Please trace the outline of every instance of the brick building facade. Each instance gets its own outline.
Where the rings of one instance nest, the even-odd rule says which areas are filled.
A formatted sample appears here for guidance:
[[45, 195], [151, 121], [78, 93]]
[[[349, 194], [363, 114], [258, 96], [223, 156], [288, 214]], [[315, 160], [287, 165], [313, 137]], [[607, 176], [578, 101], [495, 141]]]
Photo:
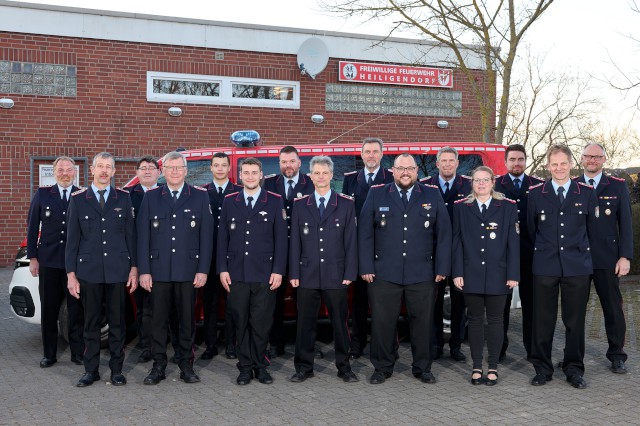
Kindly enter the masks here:
[[[134, 175], [134, 158], [144, 155], [161, 156], [177, 147], [194, 148], [228, 146], [231, 132], [241, 129], [256, 129], [266, 145], [323, 143], [339, 136], [339, 142], [360, 142], [363, 137], [376, 136], [392, 142], [435, 141], [450, 143], [481, 140], [479, 107], [463, 77], [453, 70], [453, 89], [339, 82], [337, 61], [344, 60], [388, 64], [420, 64], [445, 68], [447, 51], [419, 41], [316, 31], [151, 16], [60, 7], [30, 5], [0, 0], [0, 15], [4, 17], [0, 30], [0, 97], [14, 100], [12, 109], [0, 109], [0, 152], [4, 166], [0, 170], [0, 211], [4, 219], [1, 230], [0, 265], [11, 265], [17, 248], [26, 233], [26, 217], [32, 191], [38, 184], [38, 165], [51, 162], [50, 158], [63, 154], [79, 159], [81, 184], [86, 186], [87, 160], [100, 151], [108, 151], [118, 157], [116, 184], [121, 185]], [[147, 82], [155, 76], [160, 79], [167, 75], [197, 81], [200, 76], [246, 79], [250, 83], [271, 81], [296, 84], [297, 96], [285, 107], [201, 103], [197, 101], [149, 100], [151, 87]], [[314, 79], [300, 74], [296, 54], [303, 41], [316, 36], [326, 44], [329, 54], [328, 66]], [[442, 98], [454, 106], [436, 110], [423, 107]], [[178, 118], [167, 113], [170, 106], [179, 106], [183, 112]], [[415, 109], [401, 108], [400, 96], [408, 96], [405, 105], [416, 105]], [[436, 122], [444, 119], [450, 123], [447, 129], [437, 128]], [[310, 120], [315, 113], [325, 117], [320, 125]], [[478, 61], [477, 79], [482, 82], [485, 76]], [[218, 83], [198, 83], [211, 90]], [[427, 98], [422, 103], [408, 98]]]

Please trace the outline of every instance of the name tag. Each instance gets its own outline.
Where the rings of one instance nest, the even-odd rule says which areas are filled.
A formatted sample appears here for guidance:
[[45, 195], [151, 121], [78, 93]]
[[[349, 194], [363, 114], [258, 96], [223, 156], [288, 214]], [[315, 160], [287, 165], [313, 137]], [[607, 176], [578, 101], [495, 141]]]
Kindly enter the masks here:
[[379, 211], [384, 212], [382, 211], [386, 212], [390, 211], [389, 207], [379, 207]]

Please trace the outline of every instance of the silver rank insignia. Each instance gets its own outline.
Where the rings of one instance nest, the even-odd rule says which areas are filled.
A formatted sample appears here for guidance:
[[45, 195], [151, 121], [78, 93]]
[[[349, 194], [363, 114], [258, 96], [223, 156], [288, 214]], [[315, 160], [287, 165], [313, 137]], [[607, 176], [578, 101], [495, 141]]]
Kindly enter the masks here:
[[308, 235], [309, 234], [309, 230], [308, 223], [305, 223], [305, 225], [303, 229], [303, 233], [304, 235]]
[[259, 214], [262, 216], [266, 215], [268, 213], [264, 211], [260, 211]]
[[496, 234], [495, 232], [491, 232], [489, 236], [491, 239], [495, 239], [496, 238]]
[[606, 209], [605, 211], [605, 215], [609, 216], [610, 214], [611, 216], [611, 211], [610, 209]]
[[386, 218], [384, 214], [383, 214], [380, 220], [380, 227], [386, 227]]
[[429, 223], [428, 219], [426, 222], [425, 220], [424, 226], [425, 228], [429, 228], [430, 223]]
[[190, 226], [193, 228], [195, 228], [196, 224], [196, 222], [197, 221], [193, 220], [190, 222]]
[[158, 228], [159, 226], [159, 222], [158, 220], [154, 220], [152, 223], [153, 228]]
[[517, 234], [519, 235], [520, 233], [520, 227], [519, 223], [515, 223], [515, 229]]
[[596, 206], [595, 209], [595, 217], [598, 218], [599, 218], [599, 206]]

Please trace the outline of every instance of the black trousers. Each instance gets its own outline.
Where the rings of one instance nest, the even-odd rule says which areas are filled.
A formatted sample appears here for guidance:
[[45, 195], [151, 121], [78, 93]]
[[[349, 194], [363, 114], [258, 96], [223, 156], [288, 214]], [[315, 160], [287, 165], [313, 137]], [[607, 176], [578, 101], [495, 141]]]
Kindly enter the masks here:
[[196, 290], [190, 280], [185, 282], [154, 282], [151, 293], [152, 305], [151, 335], [152, 341], [152, 351], [154, 362], [154, 366], [164, 370], [167, 364], [167, 338], [169, 330], [170, 311], [175, 308], [177, 324], [177, 332], [171, 335], [177, 334], [177, 340], [174, 345], [176, 361], [182, 370], [187, 364], [192, 365], [195, 357], [193, 345], [195, 337], [195, 300]]
[[58, 328], [58, 320], [61, 303], [66, 300], [68, 316], [68, 325], [69, 347], [72, 356], [82, 356], [84, 349], [83, 329], [84, 317], [82, 302], [69, 294], [67, 287], [67, 275], [64, 269], [39, 266], [39, 292], [41, 307], [41, 327], [43, 346], [43, 355], [47, 358], [57, 358]]
[[270, 290], [268, 283], [252, 283], [235, 281], [231, 285], [227, 300], [229, 304], [234, 322], [236, 326], [236, 334], [238, 345], [238, 367], [241, 372], [249, 372], [255, 369], [266, 369], [269, 365], [269, 361], [265, 356], [274, 314], [274, 309], [276, 301], [276, 291]]
[[297, 288], [297, 310], [298, 311], [296, 345], [294, 364], [297, 372], [313, 372], [314, 364], [318, 317], [321, 301], [324, 300], [333, 330], [333, 334], [335, 353], [335, 361], [338, 371], [345, 372], [351, 370], [348, 355], [350, 341], [347, 323], [348, 313], [348, 290], [346, 285], [344, 289], [329, 289], [325, 290], [304, 288]]
[[608, 348], [606, 356], [610, 361], [618, 360], [627, 361], [627, 355], [624, 350], [625, 337], [626, 331], [626, 323], [623, 308], [623, 300], [619, 285], [619, 280], [615, 273], [615, 269], [594, 269], [593, 276], [594, 285], [600, 301], [603, 312], [608, 343]]
[[560, 292], [561, 300], [562, 320], [565, 327], [565, 343], [563, 365], [563, 370], [567, 377], [577, 374], [583, 375], [584, 369], [583, 361], [585, 350], [585, 318], [590, 289], [590, 276], [556, 277], [534, 275], [533, 304], [534, 308], [533, 312], [532, 343], [531, 361], [537, 373], [549, 375], [553, 374], [554, 369], [551, 356], [553, 338], [557, 319], [558, 297]]
[[151, 308], [151, 298], [149, 292], [139, 286], [134, 292], [134, 298], [136, 305], [136, 320], [138, 339], [138, 346], [144, 350], [148, 350], [151, 349], [151, 338], [149, 329], [150, 327], [152, 315]]
[[[226, 302], [227, 296], [227, 292], [221, 290], [220, 276], [211, 271], [202, 292], [204, 320], [204, 337], [207, 348], [216, 346], [218, 337], [217, 329], [218, 313], [218, 305], [221, 291]], [[225, 344], [228, 346], [232, 345], [235, 346], [236, 339], [235, 336], [235, 329], [229, 305], [225, 302], [224, 329]], [[215, 258], [213, 261], [215, 265]]]
[[100, 340], [103, 315], [103, 305], [109, 327], [109, 334], [108, 338], [110, 355], [109, 364], [112, 374], [121, 373], [124, 360], [124, 347], [126, 335], [125, 322], [125, 283], [112, 283], [98, 284], [79, 280], [81, 288], [80, 293], [84, 311], [84, 342], [85, 346], [84, 365], [86, 373], [98, 373], [100, 358]]
[[[520, 268], [520, 279], [518, 287], [521, 302], [522, 324], [522, 332], [523, 344], [528, 358], [530, 357], [531, 351], [533, 298], [533, 281], [532, 266], [530, 260], [521, 259]], [[505, 304], [503, 316], [504, 326], [504, 341], [501, 349], [503, 353], [507, 350], [509, 342], [507, 334], [508, 333], [510, 318], [510, 310], [512, 299], [512, 292], [507, 297]]]
[[368, 283], [359, 276], [352, 284], [353, 288], [352, 295], [351, 309], [352, 331], [350, 346], [350, 350], [354, 353], [362, 353], [367, 344], [368, 336], [368, 326], [369, 304], [367, 291]]
[[400, 313], [403, 296], [408, 314], [412, 356], [413, 354], [412, 373], [417, 374], [431, 371], [431, 359], [430, 348], [436, 288], [435, 282], [424, 282], [408, 285], [402, 285], [381, 280], [376, 280], [368, 287], [369, 303], [372, 311], [371, 344], [370, 360], [376, 370], [391, 374], [396, 360], [397, 346], [397, 323]]
[[434, 314], [435, 334], [435, 345], [441, 349], [444, 345], [444, 325], [443, 320], [444, 314], [443, 310], [444, 306], [444, 297], [447, 284], [450, 288], [451, 314], [450, 334], [449, 345], [451, 349], [455, 349], [460, 348], [464, 333], [464, 312], [465, 306], [463, 293], [456, 289], [451, 278], [449, 277], [437, 284], [437, 298], [435, 304]]
[[285, 294], [287, 286], [283, 284], [288, 283], [288, 277], [282, 276], [282, 284], [275, 292], [275, 304], [273, 314], [273, 319], [269, 339], [271, 346], [274, 347], [279, 351], [284, 351], [286, 340], [284, 325], [285, 298]]
[[497, 369], [499, 356], [502, 345], [503, 335], [503, 312], [507, 295], [492, 295], [464, 293], [465, 302], [467, 307], [467, 314], [469, 321], [469, 342], [472, 361], [474, 369], [482, 369], [483, 361], [483, 351], [485, 339], [485, 314], [487, 321], [487, 334], [488, 364], [489, 369]]

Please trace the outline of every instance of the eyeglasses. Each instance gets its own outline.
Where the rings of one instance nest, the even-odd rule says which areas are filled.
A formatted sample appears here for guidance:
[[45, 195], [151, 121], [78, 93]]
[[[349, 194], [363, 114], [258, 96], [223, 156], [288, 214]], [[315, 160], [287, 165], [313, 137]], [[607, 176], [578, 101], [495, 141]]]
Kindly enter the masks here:
[[492, 179], [488, 178], [475, 178], [477, 179], [473, 179], [473, 181], [474, 183], [485, 184], [492, 182]]
[[586, 160], [601, 160], [604, 158], [606, 158], [602, 155], [584, 155], [583, 153], [583, 158]]
[[416, 171], [417, 169], [418, 168], [414, 166], [408, 167], [398, 167], [394, 166], [393, 169], [401, 173], [407, 172], [412, 173]]
[[163, 169], [169, 172], [172, 172], [177, 171], [177, 172], [181, 171], [187, 167], [185, 166], [167, 166], [163, 167]]
[[150, 171], [154, 171], [158, 169], [155, 167], [139, 167], [138, 170], [145, 172]]

